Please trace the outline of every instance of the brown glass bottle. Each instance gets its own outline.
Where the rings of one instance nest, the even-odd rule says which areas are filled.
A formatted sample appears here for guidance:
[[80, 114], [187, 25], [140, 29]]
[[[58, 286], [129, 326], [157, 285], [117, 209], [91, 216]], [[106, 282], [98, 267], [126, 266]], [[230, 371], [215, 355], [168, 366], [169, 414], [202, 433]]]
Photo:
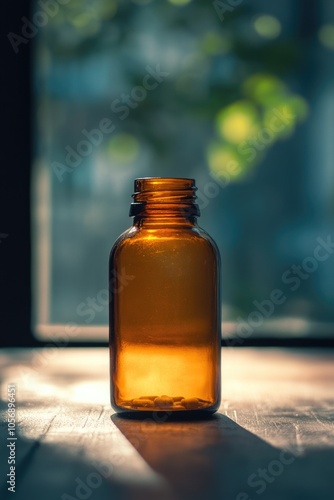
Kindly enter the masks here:
[[196, 223], [199, 210], [195, 202], [195, 180], [183, 178], [140, 178], [135, 180], [134, 201], [131, 205], [130, 216], [134, 217], [133, 226], [122, 234], [113, 246], [110, 256], [109, 280], [110, 296], [110, 345], [111, 403], [116, 412], [131, 412], [164, 411], [189, 413], [216, 412], [220, 402], [220, 345], [219, 252], [214, 242]]

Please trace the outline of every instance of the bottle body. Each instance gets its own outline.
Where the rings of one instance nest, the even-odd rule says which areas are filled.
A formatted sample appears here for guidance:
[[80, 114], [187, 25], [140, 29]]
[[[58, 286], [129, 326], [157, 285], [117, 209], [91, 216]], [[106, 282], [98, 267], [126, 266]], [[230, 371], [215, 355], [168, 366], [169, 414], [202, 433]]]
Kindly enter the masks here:
[[169, 411], [173, 412], [216, 411], [220, 402], [220, 343], [219, 254], [215, 245], [209, 236], [187, 217], [169, 216], [160, 213], [158, 217], [142, 217], [118, 239], [112, 250], [110, 258], [110, 339], [111, 369], [111, 404], [117, 412], [141, 411]]

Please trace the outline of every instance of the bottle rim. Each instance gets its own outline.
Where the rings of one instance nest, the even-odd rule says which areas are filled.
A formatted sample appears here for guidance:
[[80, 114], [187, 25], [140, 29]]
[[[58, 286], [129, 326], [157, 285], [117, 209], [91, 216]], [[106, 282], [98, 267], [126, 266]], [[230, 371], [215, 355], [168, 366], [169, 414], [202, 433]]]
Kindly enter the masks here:
[[131, 203], [130, 212], [130, 216], [136, 216], [145, 214], [162, 214], [162, 212], [173, 214], [178, 213], [185, 217], [192, 217], [200, 215], [198, 205], [195, 203], [196, 197], [195, 193], [197, 189], [195, 179], [182, 177], [141, 177], [134, 180], [134, 192], [132, 195], [134, 201]]

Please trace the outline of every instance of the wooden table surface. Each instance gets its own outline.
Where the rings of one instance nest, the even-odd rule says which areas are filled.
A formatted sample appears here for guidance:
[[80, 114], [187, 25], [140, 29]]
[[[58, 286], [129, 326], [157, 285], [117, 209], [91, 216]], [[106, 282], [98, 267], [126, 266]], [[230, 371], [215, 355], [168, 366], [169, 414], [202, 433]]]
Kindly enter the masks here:
[[[117, 499], [134, 500], [166, 499], [233, 500], [301, 500], [334, 498], [334, 351], [326, 350], [224, 348], [222, 355], [222, 402], [219, 412], [206, 421], [160, 422], [153, 419], [133, 420], [119, 418], [109, 406], [108, 349], [45, 349], [37, 350], [23, 349], [5, 349], [0, 352], [1, 382], [0, 497], [30, 500], [76, 499], [109, 500]], [[8, 434], [7, 411], [7, 384], [16, 384], [16, 441], [11, 440]], [[15, 495], [7, 489], [9, 444], [15, 444]]]

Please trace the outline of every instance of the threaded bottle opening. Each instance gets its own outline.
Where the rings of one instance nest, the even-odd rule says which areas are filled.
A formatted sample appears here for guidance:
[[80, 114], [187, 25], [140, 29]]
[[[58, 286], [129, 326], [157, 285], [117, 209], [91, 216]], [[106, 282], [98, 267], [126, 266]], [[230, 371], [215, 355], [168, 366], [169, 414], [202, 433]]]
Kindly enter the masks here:
[[134, 200], [130, 208], [130, 216], [137, 216], [146, 214], [150, 215], [162, 213], [166, 214], [168, 213], [175, 214], [177, 212], [186, 217], [192, 216], [196, 217], [200, 215], [199, 206], [195, 203], [196, 197], [196, 190], [195, 179], [182, 178], [146, 177], [148, 178], [136, 178], [134, 184], [134, 193], [132, 196]]

